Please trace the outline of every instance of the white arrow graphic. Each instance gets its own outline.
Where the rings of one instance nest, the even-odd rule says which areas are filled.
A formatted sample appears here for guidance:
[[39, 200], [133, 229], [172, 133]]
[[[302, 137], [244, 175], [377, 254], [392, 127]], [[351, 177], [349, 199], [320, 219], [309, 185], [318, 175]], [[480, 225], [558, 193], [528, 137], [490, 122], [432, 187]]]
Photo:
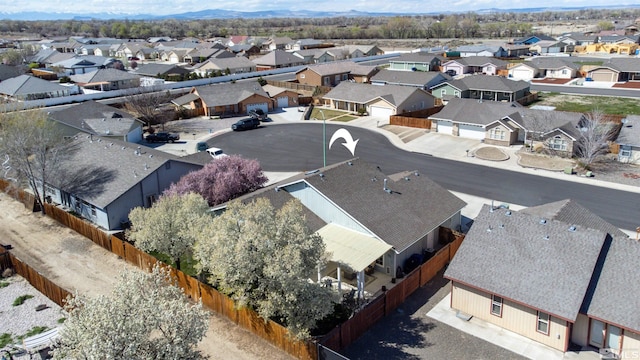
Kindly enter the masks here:
[[352, 156], [355, 156], [355, 149], [359, 139], [353, 140], [352, 136], [349, 131], [343, 128], [340, 128], [333, 134], [330, 140], [329, 145], [330, 150], [332, 145], [338, 138], [342, 138], [346, 141], [342, 145], [344, 146], [351, 152]]

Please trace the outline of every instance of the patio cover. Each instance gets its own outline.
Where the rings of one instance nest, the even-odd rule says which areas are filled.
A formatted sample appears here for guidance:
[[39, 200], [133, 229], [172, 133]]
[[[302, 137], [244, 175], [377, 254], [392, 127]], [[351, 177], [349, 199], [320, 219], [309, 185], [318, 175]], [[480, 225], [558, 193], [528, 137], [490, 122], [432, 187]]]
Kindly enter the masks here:
[[326, 246], [326, 251], [331, 252], [331, 261], [346, 265], [356, 272], [362, 271], [385, 253], [392, 248], [392, 246], [371, 236], [347, 228], [336, 224], [330, 223], [321, 228], [317, 232], [323, 239]]

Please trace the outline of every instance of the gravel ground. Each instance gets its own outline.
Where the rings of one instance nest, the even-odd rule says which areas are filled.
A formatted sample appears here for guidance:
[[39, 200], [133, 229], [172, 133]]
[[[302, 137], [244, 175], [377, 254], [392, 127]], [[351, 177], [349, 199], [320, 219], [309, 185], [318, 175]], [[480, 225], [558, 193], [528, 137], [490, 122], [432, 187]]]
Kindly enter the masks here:
[[[19, 336], [23, 336], [30, 330], [36, 326], [45, 327], [51, 329], [60, 326], [58, 320], [65, 317], [62, 310], [59, 306], [40, 293], [23, 278], [17, 274], [9, 278], [1, 279], [0, 282], [5, 282], [10, 284], [0, 289], [0, 334], [6, 333], [11, 334], [13, 340], [11, 344], [20, 344]], [[18, 306], [12, 306], [14, 300], [23, 295], [30, 295], [34, 297], [26, 300], [23, 304]], [[37, 306], [42, 304], [47, 305], [46, 309], [39, 311], [34, 310]], [[14, 355], [14, 359], [28, 358], [27, 354], [23, 353], [22, 355]], [[11, 347], [7, 346], [0, 350], [8, 349]]]

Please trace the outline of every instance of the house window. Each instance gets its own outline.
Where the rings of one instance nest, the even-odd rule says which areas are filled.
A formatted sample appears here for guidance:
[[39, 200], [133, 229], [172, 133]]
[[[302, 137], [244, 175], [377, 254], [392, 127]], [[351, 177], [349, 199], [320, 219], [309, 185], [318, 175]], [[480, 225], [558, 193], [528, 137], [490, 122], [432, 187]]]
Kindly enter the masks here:
[[490, 129], [490, 139], [499, 140], [505, 140], [506, 136], [505, 131], [501, 128], [498, 127]]
[[503, 302], [503, 298], [500, 297], [495, 295], [492, 295], [491, 304], [491, 314], [497, 316], [501, 317], [502, 315]]
[[549, 147], [554, 150], [566, 151], [567, 149], [567, 141], [559, 135], [557, 135], [549, 141]]
[[537, 316], [537, 331], [544, 334], [548, 335], [549, 333], [549, 322], [550, 318], [549, 314], [548, 314], [538, 311]]
[[324, 85], [326, 86], [330, 86], [330, 78], [328, 77], [324, 77]]
[[461, 94], [460, 91], [455, 90], [454, 92], [454, 96], [459, 98], [460, 96], [461, 98]]
[[376, 264], [382, 266], [384, 266], [384, 256], [380, 256], [377, 260], [376, 258]]
[[447, 90], [445, 89], [441, 89], [440, 92], [441, 97], [445, 96], [447, 94]]
[[91, 205], [90, 210], [92, 218], [93, 216], [94, 218], [97, 214], [97, 212], [95, 206]]
[[342, 76], [342, 80], [347, 80], [348, 78], [348, 74], [343, 74]]
[[300, 74], [300, 78], [303, 79], [305, 78], [305, 74]]
[[625, 145], [620, 146], [619, 157], [627, 158], [631, 157], [632, 152], [631, 151], [631, 146]]

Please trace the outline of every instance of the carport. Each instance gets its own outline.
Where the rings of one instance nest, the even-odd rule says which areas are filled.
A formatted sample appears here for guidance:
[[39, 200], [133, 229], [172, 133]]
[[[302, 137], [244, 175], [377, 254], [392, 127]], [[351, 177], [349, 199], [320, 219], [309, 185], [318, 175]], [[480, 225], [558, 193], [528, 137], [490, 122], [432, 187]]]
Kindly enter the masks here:
[[[343, 268], [351, 270], [356, 273], [357, 281], [357, 298], [364, 298], [365, 273], [365, 269], [374, 263], [388, 251], [392, 248], [392, 246], [380, 240], [366, 234], [338, 225], [334, 223], [330, 223], [318, 230], [317, 234], [321, 236], [326, 246], [326, 251], [331, 254], [330, 260], [338, 264], [337, 272], [338, 290], [342, 290], [342, 272]], [[318, 275], [318, 281], [322, 278], [319, 268]]]

